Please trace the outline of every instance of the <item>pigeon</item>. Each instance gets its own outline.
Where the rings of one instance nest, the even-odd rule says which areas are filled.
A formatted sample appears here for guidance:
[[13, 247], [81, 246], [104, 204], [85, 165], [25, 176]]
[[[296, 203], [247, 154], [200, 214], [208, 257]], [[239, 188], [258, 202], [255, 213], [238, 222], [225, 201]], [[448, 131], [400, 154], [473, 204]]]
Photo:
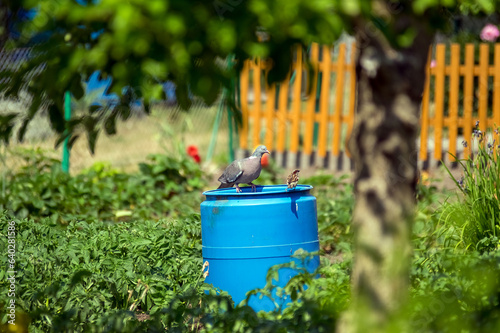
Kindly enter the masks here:
[[288, 189], [295, 189], [298, 183], [299, 179], [299, 174], [300, 170], [299, 169], [295, 169], [287, 178], [286, 181], [287, 187], [286, 191], [288, 191]]
[[265, 153], [269, 154], [269, 150], [263, 145], [258, 146], [250, 157], [234, 161], [229, 165], [218, 179], [221, 184], [217, 189], [225, 188], [229, 188], [236, 184], [236, 190], [239, 194], [242, 191], [238, 185], [242, 183], [249, 184], [252, 188], [252, 192], [256, 190], [256, 186], [252, 182], [259, 177], [261, 170], [261, 158]]

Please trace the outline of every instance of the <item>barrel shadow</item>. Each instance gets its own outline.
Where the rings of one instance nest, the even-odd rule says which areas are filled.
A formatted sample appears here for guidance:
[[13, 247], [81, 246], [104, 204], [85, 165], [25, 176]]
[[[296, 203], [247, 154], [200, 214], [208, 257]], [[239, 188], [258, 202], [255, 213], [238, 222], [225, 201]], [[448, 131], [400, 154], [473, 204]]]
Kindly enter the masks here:
[[297, 206], [296, 202], [298, 197], [297, 195], [293, 195], [293, 193], [290, 197], [291, 201], [291, 207], [290, 205], [291, 211], [295, 216], [298, 220]]

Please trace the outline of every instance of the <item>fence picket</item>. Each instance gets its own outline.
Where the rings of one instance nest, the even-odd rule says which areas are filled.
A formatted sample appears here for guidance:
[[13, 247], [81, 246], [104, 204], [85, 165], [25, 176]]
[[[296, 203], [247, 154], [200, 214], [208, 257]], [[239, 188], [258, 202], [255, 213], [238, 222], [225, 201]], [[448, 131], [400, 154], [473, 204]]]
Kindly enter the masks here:
[[265, 144], [269, 151], [274, 149], [274, 135], [275, 131], [274, 130], [275, 108], [276, 84], [272, 84], [268, 89], [266, 104], [266, 121]]
[[261, 59], [257, 59], [257, 64], [253, 63], [253, 83], [254, 99], [253, 103], [254, 109], [252, 113], [253, 119], [253, 136], [252, 145], [255, 146], [260, 144], [261, 120], [261, 71], [262, 73], [261, 66]]
[[480, 47], [479, 75], [479, 81], [478, 88], [479, 96], [478, 94], [479, 106], [479, 111], [478, 109], [480, 125], [479, 126], [482, 131], [486, 131], [488, 124], [487, 108], [488, 106], [488, 76], [489, 54], [489, 44], [481, 44]]
[[[449, 152], [454, 156], [456, 156], [457, 152], [456, 148], [458, 128], [458, 113], [459, 91], [459, 78], [460, 56], [460, 44], [451, 44], [451, 55], [449, 83], [449, 119], [450, 119], [448, 127], [449, 139]], [[451, 160], [454, 161], [456, 160], [450, 156]]]
[[500, 44], [496, 44], [494, 51], [494, 67], [493, 78], [494, 76], [493, 83], [493, 103], [494, 127], [496, 128], [500, 127]]
[[312, 86], [309, 94], [307, 99], [305, 121], [304, 145], [303, 150], [304, 154], [309, 155], [312, 153], [313, 140], [314, 136], [314, 122], [315, 114], [316, 98], [316, 94], [318, 75], [318, 61], [319, 47], [317, 43], [313, 43], [311, 49], [311, 63], [314, 68], [315, 72], [314, 76], [308, 80]]
[[[472, 134], [472, 119], [473, 95], [474, 61], [474, 44], [467, 44], [465, 51], [465, 61], [464, 84], [464, 97], [463, 101], [464, 117], [464, 138], [471, 148], [472, 144], [471, 140]], [[469, 155], [469, 149], [464, 149], [464, 158], [467, 158]]]
[[301, 94], [302, 68], [302, 49], [298, 47], [297, 52], [297, 59], [295, 63], [294, 69], [295, 77], [293, 84], [293, 96], [294, 96], [292, 104], [292, 128], [290, 142], [290, 152], [295, 153], [298, 151], [299, 137], [300, 120], [301, 112], [301, 105], [302, 101]]
[[[348, 140], [351, 134], [354, 123], [354, 119], [356, 104], [356, 65], [355, 67], [356, 59], [356, 45], [354, 42], [351, 46], [351, 53], [349, 69], [349, 82], [350, 80], [349, 89], [349, 106], [347, 118], [347, 129], [346, 140]], [[350, 156], [349, 150], [346, 144], [346, 154], [349, 158]]]
[[420, 125], [421, 123], [420, 134], [420, 146], [419, 159], [423, 161], [427, 160], [427, 142], [429, 131], [428, 132], [429, 124], [429, 106], [430, 92], [431, 70], [430, 66], [431, 62], [431, 51], [429, 51], [428, 60], [426, 66], [426, 78], [424, 88], [421, 114]]
[[335, 84], [336, 85], [335, 94], [335, 105], [333, 117], [334, 128], [333, 129], [333, 155], [338, 156], [340, 152], [341, 129], [342, 129], [341, 122], [343, 110], [344, 78], [344, 73], [345, 53], [346, 49], [345, 44], [339, 44], [339, 53], [337, 63], [337, 68]]
[[323, 55], [321, 66], [322, 78], [321, 88], [320, 103], [320, 116], [318, 144], [318, 157], [325, 157], [327, 149], [328, 127], [329, 105], [330, 94], [331, 62], [331, 49], [328, 47], [322, 47], [322, 51]]
[[438, 161], [442, 159], [442, 135], [444, 107], [445, 85], [445, 58], [446, 46], [441, 44], [436, 46], [436, 66], [435, 93], [434, 98], [435, 96], [434, 129], [434, 159]]
[[278, 112], [277, 119], [278, 117], [277, 138], [277, 146], [276, 148], [277, 152], [281, 153], [285, 151], [286, 136], [288, 119], [287, 120], [288, 112], [288, 107], [289, 83], [290, 77], [288, 76], [284, 82], [280, 83], [279, 87], [278, 108]]

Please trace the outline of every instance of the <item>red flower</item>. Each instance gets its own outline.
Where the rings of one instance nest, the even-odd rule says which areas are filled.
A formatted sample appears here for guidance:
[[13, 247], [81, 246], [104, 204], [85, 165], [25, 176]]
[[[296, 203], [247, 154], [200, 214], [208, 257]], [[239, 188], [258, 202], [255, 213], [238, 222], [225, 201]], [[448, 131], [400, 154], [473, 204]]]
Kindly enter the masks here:
[[199, 164], [201, 161], [201, 159], [199, 155], [197, 154], [193, 155], [192, 154], [192, 158], [193, 158], [195, 162]]
[[[193, 145], [189, 145], [191, 146], [188, 146], [186, 150], [188, 155], [192, 157], [196, 156], [197, 154], [198, 156], [198, 150], [197, 146]], [[198, 158], [199, 160], [199, 155]]]

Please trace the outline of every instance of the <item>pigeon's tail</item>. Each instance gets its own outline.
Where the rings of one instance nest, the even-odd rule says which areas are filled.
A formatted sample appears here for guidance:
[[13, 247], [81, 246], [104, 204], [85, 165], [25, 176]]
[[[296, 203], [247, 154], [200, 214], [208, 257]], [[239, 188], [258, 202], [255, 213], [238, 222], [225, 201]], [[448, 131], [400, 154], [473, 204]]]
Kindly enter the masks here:
[[218, 188], [218, 189], [229, 188], [233, 186], [235, 184], [233, 183], [221, 183], [219, 187]]

